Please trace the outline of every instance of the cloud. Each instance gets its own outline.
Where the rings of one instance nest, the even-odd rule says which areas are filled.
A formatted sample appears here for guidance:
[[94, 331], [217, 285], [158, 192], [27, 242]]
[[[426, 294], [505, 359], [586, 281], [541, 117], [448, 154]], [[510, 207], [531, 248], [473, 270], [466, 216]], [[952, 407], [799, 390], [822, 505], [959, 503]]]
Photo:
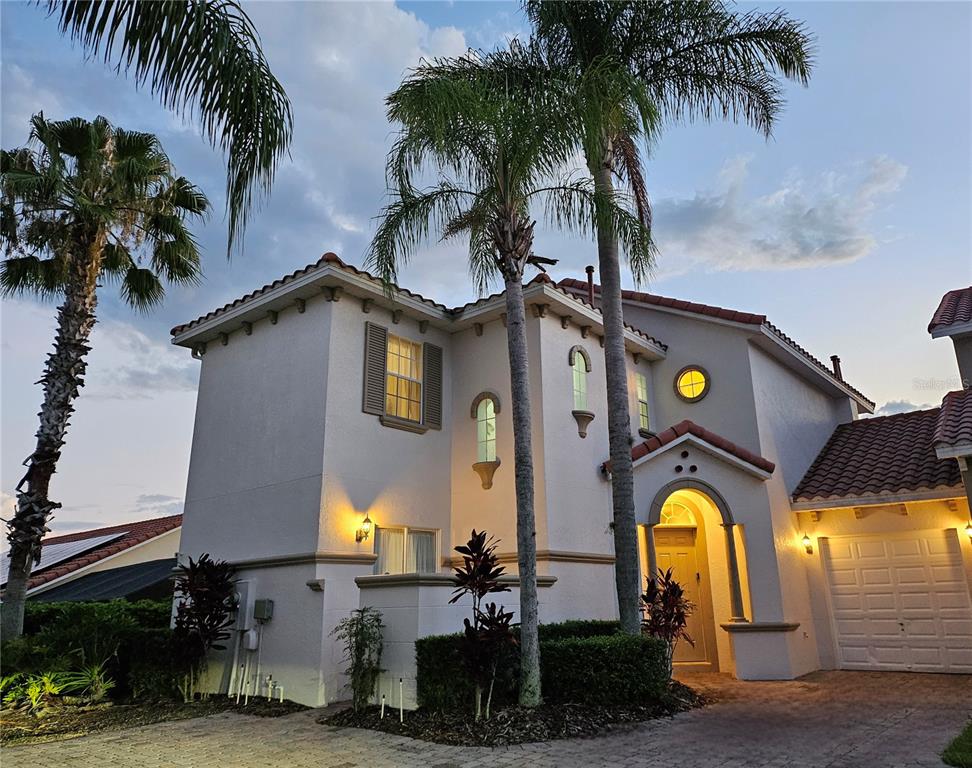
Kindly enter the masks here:
[[183, 511], [184, 503], [183, 498], [162, 494], [140, 494], [135, 501], [135, 513], [134, 517], [141, 518], [159, 517], [179, 514]]
[[887, 402], [880, 406], [875, 410], [874, 416], [886, 416], [909, 412], [917, 410], [922, 410], [934, 407], [927, 403], [919, 405], [905, 400], [893, 400]]
[[798, 170], [791, 171], [771, 193], [750, 197], [745, 190], [751, 157], [738, 157], [725, 163], [715, 191], [701, 191], [689, 198], [661, 198], [654, 205], [657, 238], [661, 254], [661, 270], [670, 272], [674, 264], [680, 272], [696, 267], [719, 270], [792, 269], [853, 262], [869, 254], [882, 239], [872, 229], [871, 216], [899, 189], [907, 174], [907, 167], [887, 156], [877, 156], [840, 172], [827, 172], [808, 177]]

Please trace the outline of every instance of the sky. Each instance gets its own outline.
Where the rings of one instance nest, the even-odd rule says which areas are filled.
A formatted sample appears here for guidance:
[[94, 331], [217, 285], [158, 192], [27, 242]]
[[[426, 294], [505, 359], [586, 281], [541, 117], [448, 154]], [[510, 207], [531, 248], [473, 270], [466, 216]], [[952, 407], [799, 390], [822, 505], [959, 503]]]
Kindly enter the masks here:
[[[815, 35], [816, 65], [809, 88], [787, 84], [786, 105], [769, 140], [740, 124], [666, 125], [645, 163], [660, 256], [649, 291], [764, 314], [821, 360], [840, 354], [845, 378], [877, 402], [884, 413], [939, 403], [943, 392], [960, 386], [949, 342], [929, 339], [925, 327], [943, 292], [972, 283], [972, 3], [830, 3], [783, 5]], [[62, 505], [50, 527], [62, 532], [181, 512], [189, 460], [199, 363], [168, 343], [170, 329], [334, 251], [350, 264], [361, 266], [385, 195], [384, 160], [394, 134], [384, 115], [383, 99], [422, 57], [462, 55], [468, 48], [492, 48], [529, 31], [516, 2], [247, 2], [246, 7], [261, 35], [266, 57], [294, 103], [295, 131], [290, 156], [280, 167], [272, 194], [252, 218], [242, 252], [227, 261], [223, 159], [190, 123], [159, 107], [154, 97], [65, 41], [42, 8], [10, 0], [0, 3], [0, 143], [9, 149], [26, 142], [29, 117], [40, 110], [50, 119], [103, 114], [119, 126], [156, 133], [181, 174], [203, 187], [216, 211], [196, 232], [203, 247], [206, 279], [200, 287], [171, 289], [164, 306], [148, 315], [133, 314], [108, 287], [101, 292], [87, 378], [50, 491]], [[41, 392], [36, 384], [53, 338], [55, 304], [13, 297], [0, 306], [0, 485], [4, 518], [12, 514], [13, 492], [32, 447]], [[475, 297], [461, 242], [419, 249], [400, 284], [452, 306]], [[583, 277], [584, 265], [596, 262], [594, 243], [538, 228], [535, 251], [560, 260], [550, 275]]]

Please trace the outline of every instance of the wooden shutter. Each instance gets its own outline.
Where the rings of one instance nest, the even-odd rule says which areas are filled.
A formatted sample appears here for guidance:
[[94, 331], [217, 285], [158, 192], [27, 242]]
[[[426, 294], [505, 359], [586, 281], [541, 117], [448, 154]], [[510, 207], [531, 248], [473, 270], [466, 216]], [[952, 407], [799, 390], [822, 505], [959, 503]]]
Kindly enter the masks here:
[[385, 414], [386, 384], [387, 329], [383, 327], [370, 322], [365, 322], [365, 331], [363, 409], [365, 413], [380, 415]]
[[442, 348], [426, 342], [423, 346], [423, 368], [424, 372], [423, 391], [423, 425], [433, 429], [441, 429], [442, 421]]

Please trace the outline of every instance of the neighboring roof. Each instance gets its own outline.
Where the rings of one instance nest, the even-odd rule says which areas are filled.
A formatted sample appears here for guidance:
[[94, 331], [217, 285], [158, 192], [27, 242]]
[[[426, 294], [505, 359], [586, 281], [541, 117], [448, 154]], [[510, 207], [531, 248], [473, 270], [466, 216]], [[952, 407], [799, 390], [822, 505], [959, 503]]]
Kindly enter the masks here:
[[86, 551], [69, 560], [59, 562], [51, 567], [32, 573], [27, 585], [28, 591], [57, 579], [156, 537], [180, 527], [182, 523], [182, 514], [81, 532], [45, 538], [42, 542], [42, 547], [53, 544], [81, 541], [85, 539], [96, 539], [111, 534], [122, 533], [122, 536], [102, 545]]
[[838, 426], [793, 493], [793, 501], [800, 502], [857, 499], [880, 503], [882, 497], [960, 487], [962, 482], [957, 463], [952, 460], [942, 460], [937, 457], [933, 445], [940, 412], [939, 407], [881, 417], [861, 419]]
[[972, 324], [972, 286], [950, 291], [944, 295], [928, 326], [928, 332], [934, 335], [953, 326], [967, 325]]
[[944, 398], [936, 424], [933, 440], [935, 446], [955, 447], [961, 445], [968, 445], [972, 450], [972, 389], [965, 389], [947, 393]]
[[[690, 435], [742, 461], [770, 474], [775, 470], [775, 464], [767, 459], [715, 433], [708, 430], [689, 420], [683, 420], [677, 424], [632, 447], [632, 460], [636, 461], [667, 446], [685, 435]], [[601, 466], [606, 470], [610, 470], [610, 462], [606, 462]]]
[[[835, 376], [832, 370], [767, 319], [765, 315], [739, 311], [711, 305], [676, 299], [638, 291], [622, 290], [622, 296], [624, 300], [642, 303], [663, 308], [681, 311], [705, 317], [748, 325], [761, 329], [775, 338], [798, 354], [802, 359], [829, 379], [852, 393], [873, 410], [875, 403], [858, 390], [842, 379]], [[585, 292], [589, 289], [587, 282], [573, 278], [565, 278], [556, 283], [560, 287], [575, 292]], [[594, 293], [600, 293], [600, 285], [594, 284]]]
[[169, 583], [178, 561], [174, 558], [149, 561], [87, 574], [53, 587], [29, 599], [34, 601], [45, 602], [100, 600], [134, 597], [140, 598], [145, 597], [171, 595], [173, 586]]

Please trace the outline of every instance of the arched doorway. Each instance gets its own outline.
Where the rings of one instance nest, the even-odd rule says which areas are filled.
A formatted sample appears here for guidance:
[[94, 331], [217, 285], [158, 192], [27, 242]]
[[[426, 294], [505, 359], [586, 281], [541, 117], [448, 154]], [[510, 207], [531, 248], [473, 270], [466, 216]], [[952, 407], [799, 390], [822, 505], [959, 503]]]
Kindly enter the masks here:
[[[647, 550], [644, 554], [646, 576], [649, 571], [652, 558], [658, 571], [672, 569], [675, 580], [682, 585], [687, 597], [695, 607], [688, 620], [687, 631], [695, 645], [681, 640], [676, 647], [674, 658], [676, 664], [712, 670], [718, 670], [718, 655], [713, 614], [712, 595], [704, 511], [700, 506], [707, 502], [699, 494], [684, 490], [677, 490], [670, 494], [659, 511], [659, 520], [653, 529], [654, 559]], [[643, 540], [646, 550], [650, 538], [645, 536]]]

